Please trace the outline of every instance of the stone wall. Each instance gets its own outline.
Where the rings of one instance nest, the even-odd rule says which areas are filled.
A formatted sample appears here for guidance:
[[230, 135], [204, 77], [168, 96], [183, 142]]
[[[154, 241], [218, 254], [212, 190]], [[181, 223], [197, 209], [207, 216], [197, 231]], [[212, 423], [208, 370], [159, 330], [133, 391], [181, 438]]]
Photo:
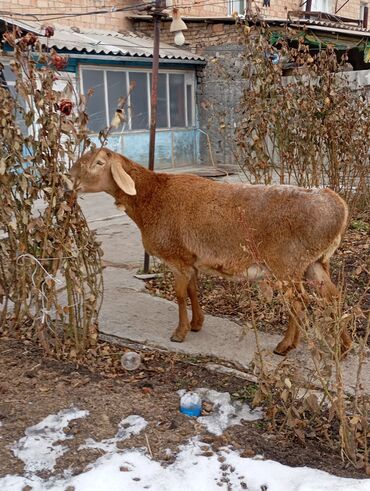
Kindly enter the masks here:
[[204, 55], [209, 61], [207, 65], [198, 75], [199, 89], [198, 94], [200, 127], [202, 131], [199, 138], [201, 163], [208, 165], [213, 164], [223, 167], [236, 164], [235, 155], [234, 131], [238, 120], [238, 110], [240, 98], [247, 83], [243, 76], [243, 67], [242, 56], [245, 49], [239, 44], [227, 44], [220, 46], [210, 46], [204, 49]]
[[[234, 22], [228, 23], [216, 23], [204, 21], [200, 22], [198, 21], [194, 22], [186, 21], [188, 29], [184, 32], [186, 43], [183, 48], [199, 54], [203, 54], [206, 47], [228, 43], [238, 43], [240, 38], [240, 34]], [[142, 21], [135, 21], [134, 26], [135, 32], [142, 33], [150, 37], [153, 37], [153, 26], [152, 22]], [[170, 32], [170, 22], [166, 21], [161, 23], [161, 41], [170, 44], [174, 45], [174, 34]]]

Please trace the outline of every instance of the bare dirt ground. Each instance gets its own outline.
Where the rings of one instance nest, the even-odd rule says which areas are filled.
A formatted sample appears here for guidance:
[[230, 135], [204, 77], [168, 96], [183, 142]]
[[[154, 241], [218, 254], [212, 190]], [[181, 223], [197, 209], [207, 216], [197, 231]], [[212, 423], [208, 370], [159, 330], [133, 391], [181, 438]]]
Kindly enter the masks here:
[[[78, 450], [78, 446], [88, 438], [100, 440], [114, 436], [119, 421], [132, 414], [137, 414], [149, 421], [145, 431], [126, 442], [120, 442], [121, 447], [147, 447], [149, 442], [154, 458], [165, 461], [169, 459], [166, 448], [175, 452], [194, 435], [198, 435], [215, 450], [222, 446], [231, 445], [247, 458], [256, 454], [293, 466], [311, 466], [344, 477], [365, 477], [364, 472], [355, 470], [341, 460], [335, 443], [316, 436], [302, 443], [297, 438], [273, 432], [268, 421], [243, 422], [240, 426], [231, 427], [220, 437], [211, 435], [193, 419], [179, 413], [177, 390], [205, 387], [227, 392], [251, 402], [256, 389], [254, 385], [232, 375], [217, 374], [204, 369], [206, 359], [190, 359], [180, 355], [151, 351], [142, 352], [142, 366], [134, 372], [128, 372], [121, 368], [120, 358], [126, 348], [102, 342], [88, 352], [83, 361], [78, 364], [49, 358], [29, 339], [16, 339], [4, 335], [0, 341], [0, 475], [23, 473], [23, 463], [14, 457], [10, 446], [24, 436], [25, 429], [46, 417], [72, 405], [90, 412], [89, 418], [72, 421], [66, 431], [75, 437], [63, 442], [70, 450], [57, 462], [56, 473], [70, 467], [74, 473], [79, 473], [99, 456], [99, 449]], [[346, 291], [346, 302], [349, 307], [359, 304], [365, 313], [370, 309], [369, 285], [370, 227], [368, 222], [361, 219], [353, 222], [333, 260], [333, 276], [337, 282], [343, 277]], [[250, 314], [250, 301], [254, 301], [259, 323], [272, 332], [283, 330], [286, 320], [284, 312], [277, 301], [257, 307], [260, 303], [257, 291], [246, 294], [238, 284], [204, 277], [201, 282], [201, 301], [205, 311], [214, 315], [227, 316], [243, 324]], [[151, 293], [174, 299], [170, 274], [166, 272], [162, 278], [150, 282], [146, 285]], [[360, 336], [365, 326], [360, 318], [356, 327]]]
[[63, 444], [69, 446], [69, 451], [58, 460], [55, 473], [71, 467], [73, 473], [79, 473], [99, 456], [99, 451], [95, 449], [78, 450], [78, 446], [88, 438], [100, 440], [114, 436], [119, 421], [132, 414], [137, 414], [149, 421], [145, 431], [126, 442], [119, 443], [121, 447], [147, 447], [148, 441], [155, 459], [165, 461], [169, 459], [165, 449], [169, 448], [174, 452], [191, 437], [198, 435], [215, 450], [229, 444], [247, 458], [260, 453], [267, 459], [271, 459], [293, 466], [309, 466], [318, 468], [339, 476], [352, 477], [366, 477], [361, 471], [356, 471], [343, 463], [331, 446], [317, 439], [307, 440], [304, 445], [297, 440], [272, 433], [266, 421], [247, 422], [230, 428], [220, 437], [209, 434], [197, 421], [180, 413], [178, 408], [179, 400], [176, 391], [182, 388], [206, 387], [241, 395], [247, 400], [254, 396], [255, 386], [234, 376], [211, 373], [204, 368], [204, 360], [190, 360], [181, 356], [149, 351], [142, 352], [142, 367], [134, 372], [125, 372], [120, 365], [120, 356], [125, 349], [100, 342], [93, 354], [85, 360], [84, 366], [48, 358], [30, 341], [2, 337], [0, 341], [0, 420], [1, 424], [0, 453], [0, 475], [23, 473], [23, 463], [13, 456], [10, 446], [22, 437], [26, 428], [37, 423], [45, 417], [72, 406], [91, 412], [89, 417], [71, 422], [66, 432], [75, 436], [70, 440], [65, 440]]

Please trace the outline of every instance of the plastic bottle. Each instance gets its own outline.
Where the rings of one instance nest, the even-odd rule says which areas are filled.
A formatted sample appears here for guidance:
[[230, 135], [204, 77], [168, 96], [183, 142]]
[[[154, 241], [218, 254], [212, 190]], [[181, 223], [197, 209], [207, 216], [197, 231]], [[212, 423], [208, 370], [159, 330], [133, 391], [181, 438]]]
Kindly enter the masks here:
[[135, 370], [138, 369], [141, 363], [141, 357], [139, 353], [129, 351], [129, 352], [124, 353], [121, 358], [121, 364], [123, 368], [129, 371]]
[[187, 392], [180, 398], [180, 412], [189, 416], [197, 417], [200, 416], [202, 409], [202, 401], [200, 397], [197, 393], [193, 392]]

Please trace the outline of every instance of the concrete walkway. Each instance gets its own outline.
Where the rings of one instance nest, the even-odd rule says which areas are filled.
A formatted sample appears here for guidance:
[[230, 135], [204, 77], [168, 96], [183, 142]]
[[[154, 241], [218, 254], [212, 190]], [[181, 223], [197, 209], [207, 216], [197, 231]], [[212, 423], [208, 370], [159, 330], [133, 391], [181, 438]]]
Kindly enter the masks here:
[[[144, 254], [139, 230], [129, 217], [116, 209], [111, 198], [105, 194], [84, 195], [80, 202], [92, 229], [96, 229], [104, 251], [104, 259], [107, 265], [104, 271], [105, 290], [100, 322], [100, 329], [102, 334], [115, 337], [123, 340], [195, 356], [211, 356], [248, 369], [256, 351], [255, 333], [250, 331], [243, 335], [240, 326], [226, 319], [207, 315], [203, 330], [198, 333], [190, 332], [184, 343], [171, 343], [170, 336], [177, 324], [177, 305], [172, 302], [152, 296], [145, 292], [144, 283], [133, 276], [142, 267]], [[266, 362], [274, 367], [283, 359], [271, 352], [282, 336], [260, 333], [259, 340], [261, 346], [266, 352]], [[343, 362], [346, 387], [349, 392], [353, 391], [357, 369], [357, 362], [355, 357], [351, 355]], [[297, 362], [298, 370], [304, 374], [306, 368], [312, 365], [303, 342], [300, 347], [289, 354], [289, 359]], [[362, 382], [368, 394], [370, 391], [370, 363], [368, 357], [363, 371]]]

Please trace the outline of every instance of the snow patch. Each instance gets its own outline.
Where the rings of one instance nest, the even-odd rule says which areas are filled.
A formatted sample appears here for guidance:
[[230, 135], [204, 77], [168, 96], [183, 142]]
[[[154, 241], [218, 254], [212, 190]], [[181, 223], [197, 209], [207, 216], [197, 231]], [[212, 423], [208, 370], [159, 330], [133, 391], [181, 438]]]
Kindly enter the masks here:
[[[109, 454], [101, 457], [82, 474], [65, 478], [43, 480], [37, 476], [26, 478], [18, 476], [7, 476], [0, 480], [0, 491], [21, 491], [25, 485], [32, 487], [32, 491], [64, 491], [69, 487], [77, 491], [142, 491], [146, 489], [153, 491], [217, 491], [221, 489], [233, 491], [244, 489], [251, 491], [260, 491], [264, 489], [272, 491], [370, 491], [370, 480], [361, 480], [338, 478], [325, 472], [305, 467], [293, 468], [271, 461], [241, 458], [235, 451], [226, 451], [206, 457], [202, 455], [204, 444], [194, 439], [182, 447], [174, 463], [164, 466], [148, 457], [143, 451], [131, 450]], [[222, 464], [218, 459], [222, 456]]]
[[118, 426], [118, 430], [115, 437], [98, 442], [91, 438], [87, 439], [84, 444], [79, 447], [79, 450], [84, 449], [99, 449], [107, 453], [113, 453], [117, 451], [117, 442], [125, 440], [136, 434], [140, 433], [148, 424], [146, 420], [140, 416], [136, 415], [131, 415], [121, 421]]
[[14, 445], [11, 448], [15, 456], [24, 462], [26, 474], [32, 473], [45, 470], [52, 471], [55, 466], [57, 458], [63, 455], [68, 448], [55, 442], [62, 441], [73, 437], [64, 434], [63, 429], [67, 427], [70, 421], [88, 416], [89, 412], [81, 410], [72, 407], [61, 411], [54, 415], [49, 415], [39, 423], [26, 429], [25, 434], [26, 436], [21, 439]]
[[[229, 392], [221, 393], [217, 391], [204, 388], [199, 388], [192, 391], [198, 394], [203, 401], [213, 404], [213, 412], [209, 415], [197, 417], [197, 421], [207, 428], [207, 431], [218, 436], [222, 434], [228, 427], [240, 424], [242, 420], [249, 421], [254, 421], [262, 418], [263, 415], [261, 410], [257, 408], [253, 410], [245, 403], [238, 401], [232, 402]], [[181, 390], [177, 393], [182, 397], [186, 392], [185, 390]]]

